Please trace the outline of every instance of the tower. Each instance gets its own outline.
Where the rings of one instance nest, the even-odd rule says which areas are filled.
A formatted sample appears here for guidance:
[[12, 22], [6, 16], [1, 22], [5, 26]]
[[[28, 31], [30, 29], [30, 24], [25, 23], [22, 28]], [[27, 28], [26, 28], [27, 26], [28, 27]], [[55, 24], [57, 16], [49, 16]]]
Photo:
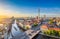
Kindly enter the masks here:
[[38, 16], [40, 19], [40, 8], [38, 8]]

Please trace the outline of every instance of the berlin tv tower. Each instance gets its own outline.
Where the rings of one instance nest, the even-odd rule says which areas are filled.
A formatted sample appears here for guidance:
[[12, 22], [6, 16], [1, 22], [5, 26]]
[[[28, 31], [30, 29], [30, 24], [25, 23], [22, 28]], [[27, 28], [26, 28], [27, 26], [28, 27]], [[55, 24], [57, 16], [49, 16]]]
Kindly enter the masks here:
[[40, 8], [38, 8], [38, 16], [40, 19]]

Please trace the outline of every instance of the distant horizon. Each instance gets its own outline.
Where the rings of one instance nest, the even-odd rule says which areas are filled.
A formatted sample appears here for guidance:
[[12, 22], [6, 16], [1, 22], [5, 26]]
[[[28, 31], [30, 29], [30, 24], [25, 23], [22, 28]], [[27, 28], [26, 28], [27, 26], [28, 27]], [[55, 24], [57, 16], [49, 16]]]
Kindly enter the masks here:
[[[12, 16], [0, 15], [0, 19], [3, 18], [1, 19], [5, 18], [9, 18], [13, 17], [18, 18], [26, 18], [24, 17], [20, 16], [22, 17], [18, 16], [20, 17]], [[60, 17], [60, 16], [45, 16], [48, 17]], [[38, 17], [36, 16], [26, 16], [29, 17]], [[45, 17], [43, 16], [45, 15], [41, 16], [39, 17]]]

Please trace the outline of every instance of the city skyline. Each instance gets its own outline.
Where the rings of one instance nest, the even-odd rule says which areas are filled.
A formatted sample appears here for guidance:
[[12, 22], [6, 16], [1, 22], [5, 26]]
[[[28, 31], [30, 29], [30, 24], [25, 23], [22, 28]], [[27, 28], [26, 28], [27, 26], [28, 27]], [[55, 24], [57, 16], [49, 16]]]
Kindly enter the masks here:
[[50, 1], [46, 0], [0, 0], [0, 15], [5, 15], [11, 17], [11, 16], [20, 17], [24, 17], [37, 16], [38, 14], [38, 8], [40, 8], [40, 16], [47, 15], [45, 16], [50, 17], [51, 15], [51, 17], [55, 16], [58, 17], [59, 16], [60, 18], [60, 1], [58, 0], [48, 0]]

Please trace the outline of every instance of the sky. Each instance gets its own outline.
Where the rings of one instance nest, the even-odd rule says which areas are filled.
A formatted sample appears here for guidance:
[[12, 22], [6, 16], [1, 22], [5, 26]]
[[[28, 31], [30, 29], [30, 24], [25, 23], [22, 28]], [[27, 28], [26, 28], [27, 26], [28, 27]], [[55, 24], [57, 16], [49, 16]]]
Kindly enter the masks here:
[[30, 16], [28, 17], [33, 16], [37, 16], [38, 14], [38, 9], [40, 9], [40, 16], [46, 15], [48, 17], [53, 16], [51, 17], [55, 16], [59, 17], [58, 16], [60, 17], [60, 0], [0, 0], [0, 15], [12, 16], [19, 17], [26, 17]]

